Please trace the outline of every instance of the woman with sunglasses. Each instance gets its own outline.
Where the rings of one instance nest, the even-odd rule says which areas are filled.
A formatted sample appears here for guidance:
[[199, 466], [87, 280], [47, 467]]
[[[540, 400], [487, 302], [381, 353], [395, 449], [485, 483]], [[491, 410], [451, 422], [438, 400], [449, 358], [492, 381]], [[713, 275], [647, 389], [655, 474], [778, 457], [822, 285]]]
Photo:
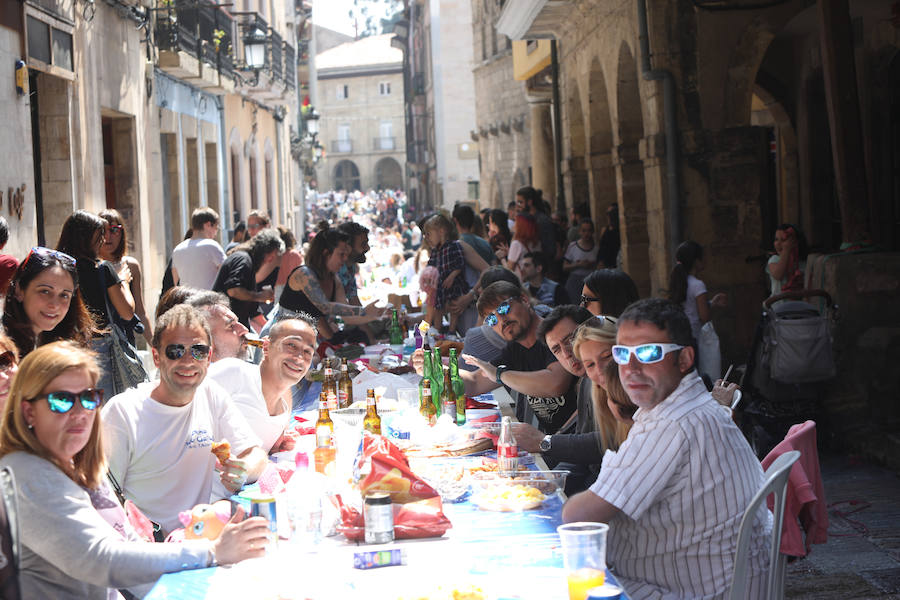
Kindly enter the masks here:
[[616, 269], [600, 269], [592, 272], [585, 278], [581, 294], [580, 305], [586, 308], [594, 315], [603, 315], [619, 317], [628, 305], [639, 299], [638, 290], [632, 278], [626, 272]]
[[105, 237], [108, 222], [85, 210], [76, 210], [64, 223], [56, 249], [75, 257], [80, 287], [80, 293], [96, 324], [97, 332], [92, 341], [92, 346], [101, 362], [102, 377], [98, 385], [110, 397], [120, 389], [114, 391], [109, 354], [110, 335], [107, 302], [117, 318], [128, 323], [134, 316], [135, 302], [129, 286], [132, 275], [126, 265], [121, 272], [123, 280], [110, 263], [99, 260], [99, 253]]
[[[147, 315], [143, 300], [142, 275], [140, 264], [137, 259], [127, 254], [128, 246], [128, 233], [125, 227], [121, 214], [113, 209], [106, 209], [99, 212], [98, 216], [107, 222], [105, 237], [99, 251], [99, 257], [103, 260], [109, 262], [122, 280], [126, 281], [130, 275], [129, 289], [134, 300], [134, 313], [144, 328], [142, 334], [149, 346], [152, 336], [152, 324]], [[133, 319], [126, 329], [134, 345], [133, 334], [136, 330]]]
[[600, 432], [602, 441], [602, 450], [617, 450], [627, 436], [630, 425], [617, 419], [611, 409], [607, 389], [609, 384], [606, 368], [612, 361], [612, 347], [615, 343], [618, 325], [615, 318], [601, 315], [592, 317], [580, 325], [576, 332], [573, 344], [574, 355], [582, 362], [586, 373], [593, 383], [592, 404], [596, 430]]
[[12, 380], [18, 369], [18, 356], [17, 349], [13, 341], [6, 335], [0, 333], [0, 411], [2, 411], [10, 392]]
[[5, 303], [2, 321], [4, 330], [15, 344], [22, 358], [39, 346], [56, 340], [70, 340], [82, 346], [90, 345], [95, 328], [94, 322], [79, 293], [79, 281], [75, 259], [64, 253], [41, 247], [34, 247], [20, 265], [10, 284]]
[[22, 551], [18, 570], [22, 598], [83, 598], [103, 600], [118, 597], [115, 589], [126, 588], [140, 597], [164, 573], [228, 563], [263, 555], [269, 523], [258, 517], [241, 522], [243, 511], [239, 508], [217, 541], [187, 541], [177, 544], [151, 544], [138, 537], [107, 483], [101, 420], [98, 409], [104, 395], [95, 388], [100, 373], [91, 353], [68, 342], [57, 342], [40, 347], [22, 361], [3, 414], [3, 425], [0, 434], [0, 467], [10, 467], [15, 476]]

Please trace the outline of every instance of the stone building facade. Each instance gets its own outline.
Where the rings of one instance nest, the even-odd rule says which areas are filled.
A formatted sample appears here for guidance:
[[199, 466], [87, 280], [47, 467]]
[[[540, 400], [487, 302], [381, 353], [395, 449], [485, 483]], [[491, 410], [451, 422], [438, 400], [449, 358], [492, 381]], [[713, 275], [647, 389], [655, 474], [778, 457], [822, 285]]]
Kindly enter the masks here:
[[[531, 146], [531, 112], [523, 82], [514, 79], [512, 41], [497, 31], [496, 23], [500, 15], [501, 2], [473, 0], [471, 4], [472, 18], [476, 121], [476, 129], [471, 132], [471, 138], [478, 143], [480, 166], [480, 207], [500, 208], [506, 210], [508, 202], [514, 201], [516, 189], [531, 184], [532, 159]], [[544, 189], [545, 198], [553, 198], [553, 189]]]
[[[11, 84], [0, 89], [0, 119], [7, 125], [0, 146], [0, 188], [4, 189], [2, 211], [9, 208], [7, 188], [16, 189], [10, 239], [6, 252], [22, 258], [34, 244], [55, 246], [63, 223], [75, 209], [100, 210], [113, 207], [123, 214], [130, 235], [130, 253], [143, 263], [145, 305], [154, 307], [169, 252], [182, 239], [194, 208], [209, 205], [222, 216], [221, 241], [226, 242], [229, 228], [252, 208], [267, 209], [276, 224], [284, 222], [293, 202], [288, 126], [295, 104], [296, 65], [292, 10], [274, 3], [240, 0], [226, 10], [209, 1], [76, 2], [72, 0], [27, 0], [0, 3], [0, 68], [7, 82], [16, 81], [14, 67], [22, 60], [22, 93]], [[246, 63], [245, 42], [252, 31], [260, 37], [263, 62], [256, 70]]]
[[709, 290], [729, 292], [730, 306], [714, 317], [727, 363], [745, 363], [767, 289], [763, 265], [777, 224], [790, 221], [806, 232], [814, 253], [809, 262], [809, 286], [825, 288], [842, 308], [834, 339], [840, 375], [823, 395], [824, 420], [833, 426], [826, 435], [858, 440], [886, 439], [873, 433], [898, 429], [900, 412], [885, 401], [898, 395], [900, 378], [883, 360], [900, 341], [900, 229], [900, 187], [896, 183], [900, 119], [900, 24], [890, 2], [794, 1], [727, 7], [727, 3], [705, 2], [575, 0], [550, 3], [528, 0], [506, 4], [499, 20], [499, 31], [519, 40], [555, 39], [558, 49], [562, 152], [558, 165], [567, 197], [588, 196], [596, 223], [611, 198], [618, 202], [625, 269], [637, 282], [642, 294], [664, 295], [676, 245], [690, 238], [706, 248], [704, 280]]
[[392, 34], [383, 34], [345, 43], [320, 53], [315, 57], [317, 77], [315, 105], [321, 114], [319, 136], [327, 154], [317, 167], [317, 184], [320, 191], [331, 189], [339, 190], [402, 189], [406, 187], [404, 168], [406, 143], [404, 124], [404, 87], [402, 67], [403, 56], [401, 51], [391, 46]]

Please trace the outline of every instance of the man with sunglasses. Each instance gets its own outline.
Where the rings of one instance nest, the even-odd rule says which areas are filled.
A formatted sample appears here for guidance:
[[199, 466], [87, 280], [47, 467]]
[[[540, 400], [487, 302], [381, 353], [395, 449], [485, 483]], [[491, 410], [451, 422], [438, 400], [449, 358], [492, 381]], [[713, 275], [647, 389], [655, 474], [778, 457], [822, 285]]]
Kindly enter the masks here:
[[232, 402], [245, 417], [250, 427], [262, 443], [261, 447], [267, 452], [280, 451], [284, 430], [291, 423], [292, 387], [303, 379], [307, 373], [316, 347], [317, 330], [314, 319], [305, 313], [296, 313], [289, 316], [280, 317], [273, 325], [264, 341], [262, 361], [257, 365], [235, 358], [227, 358], [217, 361], [210, 367], [208, 377], [230, 392]]
[[546, 434], [556, 433], [575, 423], [571, 418], [576, 409], [576, 378], [570, 374], [544, 344], [539, 343], [537, 332], [542, 319], [536, 313], [525, 291], [519, 286], [506, 281], [498, 281], [486, 287], [479, 298], [477, 308], [486, 325], [490, 327], [508, 343], [498, 358], [490, 363], [467, 354], [463, 354], [464, 361], [477, 367], [475, 371], [460, 370], [467, 395], [472, 396], [489, 392], [502, 385], [515, 392], [516, 417], [522, 422], [530, 422], [530, 412], [536, 417], [538, 428]]
[[[707, 391], [694, 366], [695, 354], [690, 324], [681, 307], [665, 299], [646, 299], [632, 304], [621, 314], [613, 353], [625, 391], [638, 407], [629, 436], [616, 452], [606, 452], [598, 478], [588, 491], [572, 496], [563, 508], [563, 521], [596, 521], [609, 523], [608, 562], [631, 597], [723, 598], [730, 587], [737, 537], [744, 511], [765, 479], [759, 463], [740, 431]], [[755, 519], [748, 568], [751, 582], [749, 598], [763, 598], [771, 523], [768, 511], [762, 506]]]
[[[111, 399], [102, 412], [110, 472], [122, 487], [125, 497], [132, 500], [152, 520], [168, 532], [179, 526], [178, 513], [210, 500], [214, 482], [218, 478], [230, 493], [239, 490], [243, 483], [256, 481], [267, 463], [267, 454], [260, 446], [260, 442], [222, 387], [206, 377], [209, 361], [211, 336], [205, 319], [192, 306], [176, 305], [157, 320], [152, 343], [153, 359], [159, 370], [159, 380], [142, 384]], [[216, 458], [210, 451], [211, 443], [223, 440], [230, 442], [232, 455], [221, 467], [220, 477], [215, 476]]]

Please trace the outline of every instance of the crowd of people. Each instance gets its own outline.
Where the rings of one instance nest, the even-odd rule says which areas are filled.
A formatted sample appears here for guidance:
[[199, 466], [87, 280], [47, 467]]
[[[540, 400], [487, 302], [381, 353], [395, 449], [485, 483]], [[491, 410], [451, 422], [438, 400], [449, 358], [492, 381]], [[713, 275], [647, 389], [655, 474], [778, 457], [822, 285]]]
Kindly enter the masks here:
[[[121, 502], [129, 500], [155, 524], [157, 542], [178, 526], [178, 512], [231, 494], [263, 474], [269, 454], [291, 448], [294, 439], [284, 433], [302, 396], [302, 385], [321, 344], [369, 343], [385, 336], [388, 306], [408, 308], [464, 343], [460, 374], [470, 397], [504, 386], [513, 398], [518, 423], [513, 430], [521, 449], [542, 454], [549, 466], [569, 470], [563, 519], [610, 522], [609, 560], [631, 597], [718, 597], [728, 589], [740, 518], [764, 476], [753, 452], [698, 372], [698, 334], [714, 310], [728, 307], [724, 294], [710, 295], [702, 280], [703, 248], [691, 240], [678, 247], [667, 299], [644, 298], [620, 262], [617, 205], [610, 205], [603, 228], [596, 228], [585, 205], [552, 216], [538, 190], [525, 186], [507, 212], [458, 204], [450, 211], [414, 216], [403, 194], [330, 193], [308, 213], [318, 219], [307, 233], [274, 226], [266, 213], [253, 210], [222, 248], [219, 215], [207, 206], [193, 211], [190, 230], [173, 251], [152, 320], [144, 304], [146, 284], [140, 262], [128, 254], [128, 231], [118, 212], [77, 210], [66, 219], [56, 248], [35, 247], [23, 258], [0, 255], [0, 286], [5, 296], [0, 337], [0, 465], [15, 473], [23, 553], [20, 562], [22, 597], [113, 598], [120, 589], [140, 597], [162, 573], [229, 563], [264, 554], [266, 521], [236, 513], [216, 542], [151, 543], [132, 527]], [[780, 226], [767, 270], [774, 292], [794, 289], [802, 275], [805, 245], [796, 226]], [[755, 597], [762, 597], [769, 520], [763, 510], [756, 517], [749, 569]], [[151, 380], [134, 356], [145, 341], [159, 375]], [[212, 443], [228, 438], [232, 455], [222, 462], [209, 452]], [[0, 251], [8, 239], [8, 225], [0, 216]], [[417, 350], [411, 361], [420, 373], [423, 355]], [[254, 352], [246, 343], [258, 335], [261, 348]]]

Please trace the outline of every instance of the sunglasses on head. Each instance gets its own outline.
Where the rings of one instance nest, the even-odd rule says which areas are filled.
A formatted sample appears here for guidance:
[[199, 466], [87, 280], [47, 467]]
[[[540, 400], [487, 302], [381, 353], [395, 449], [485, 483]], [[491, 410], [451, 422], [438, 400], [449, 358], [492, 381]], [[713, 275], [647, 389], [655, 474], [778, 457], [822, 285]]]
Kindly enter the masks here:
[[55, 413], [62, 414], [69, 412], [74, 406], [76, 401], [79, 401], [84, 409], [88, 411], [94, 411], [102, 404], [103, 398], [103, 389], [98, 389], [89, 388], [78, 392], [74, 392], [59, 391], [46, 394], [33, 399], [32, 401], [43, 399], [47, 400], [50, 410]]
[[55, 258], [61, 262], [74, 268], [76, 264], [76, 259], [68, 254], [52, 249], [44, 247], [33, 247], [28, 254], [22, 264], [23, 269], [27, 265], [29, 261], [33, 256], [37, 256], [42, 259]]
[[178, 360], [182, 358], [188, 349], [193, 358], [198, 361], [205, 360], [210, 355], [210, 346], [205, 344], [194, 344], [187, 348], [182, 344], [171, 344], [165, 347], [164, 353], [167, 358], [171, 360]]
[[499, 321], [499, 316], [505, 316], [510, 312], [511, 306], [511, 300], [508, 299], [503, 302], [491, 313], [484, 318], [484, 323], [490, 327], [495, 326]]
[[16, 356], [14, 352], [8, 350], [0, 353], [0, 371], [7, 371], [13, 366], [17, 364]]
[[667, 343], [650, 343], [636, 346], [613, 345], [612, 350], [612, 356], [614, 361], [620, 365], [627, 365], [630, 361], [631, 354], [633, 353], [637, 360], [643, 364], [652, 364], [662, 361], [665, 355], [673, 351], [683, 349], [682, 345]]

